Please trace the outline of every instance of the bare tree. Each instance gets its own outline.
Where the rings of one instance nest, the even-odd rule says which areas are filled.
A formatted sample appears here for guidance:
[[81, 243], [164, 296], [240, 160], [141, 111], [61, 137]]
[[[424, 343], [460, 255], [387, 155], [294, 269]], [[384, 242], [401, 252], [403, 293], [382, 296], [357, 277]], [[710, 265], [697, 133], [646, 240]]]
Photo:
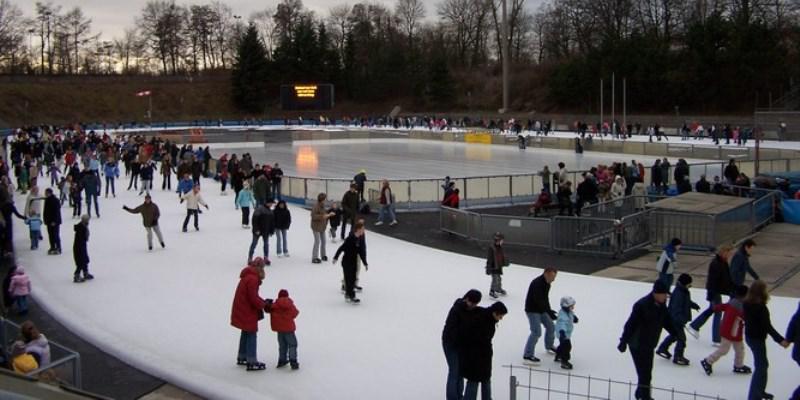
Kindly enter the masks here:
[[143, 37], [160, 60], [163, 72], [177, 74], [182, 52], [184, 24], [187, 20], [188, 11], [176, 5], [174, 0], [150, 0], [145, 6], [138, 21]]
[[329, 9], [328, 24], [332, 29], [329, 30], [339, 52], [340, 59], [344, 59], [345, 44], [347, 36], [350, 32], [351, 26], [350, 21], [351, 7], [347, 4], [342, 4]]
[[7, 0], [0, 0], [0, 63], [4, 64], [8, 62], [11, 69], [15, 68], [24, 37], [26, 20], [24, 20], [22, 11], [14, 4]]
[[408, 47], [413, 50], [414, 44], [414, 35], [419, 25], [426, 16], [425, 7], [421, 0], [397, 0], [395, 7], [395, 15], [399, 18], [401, 26], [408, 40]]
[[268, 7], [265, 9], [251, 14], [249, 21], [255, 25], [259, 33], [260, 38], [266, 47], [269, 57], [271, 57], [277, 42], [277, 30], [275, 21], [273, 17], [277, 11], [272, 7]]

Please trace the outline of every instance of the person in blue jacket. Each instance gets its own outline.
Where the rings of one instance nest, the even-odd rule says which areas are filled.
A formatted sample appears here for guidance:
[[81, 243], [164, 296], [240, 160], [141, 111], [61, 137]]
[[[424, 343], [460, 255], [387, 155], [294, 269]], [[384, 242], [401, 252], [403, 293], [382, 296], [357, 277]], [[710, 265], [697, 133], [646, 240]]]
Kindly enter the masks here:
[[[660, 345], [656, 354], [666, 359], [672, 358], [674, 364], [684, 366], [689, 365], [689, 361], [684, 357], [684, 353], [686, 345], [686, 336], [684, 330], [685, 325], [691, 320], [691, 309], [700, 310], [699, 305], [692, 301], [689, 289], [692, 283], [692, 277], [685, 273], [680, 275], [669, 302], [668, 311], [676, 331], [675, 335], [671, 334], [666, 337]], [[677, 341], [674, 358], [673, 358], [668, 349]]]
[[749, 273], [754, 280], [760, 280], [760, 277], [752, 267], [749, 260], [750, 257], [756, 244], [753, 239], [746, 239], [740, 246], [739, 250], [734, 255], [731, 261], [730, 269], [731, 279], [734, 286], [738, 286], [743, 285], [747, 274]]
[[177, 186], [177, 192], [180, 197], [189, 192], [193, 190], [194, 184], [193, 180], [189, 174], [185, 174], [180, 180]]
[[571, 336], [574, 328], [574, 324], [578, 322], [578, 317], [574, 314], [574, 309], [576, 302], [573, 298], [569, 296], [561, 297], [560, 304], [561, 308], [559, 311], [555, 328], [559, 336], [559, 345], [556, 351], [555, 361], [561, 363], [561, 368], [571, 370], [574, 366], [570, 363], [572, 346], [571, 341]]
[[111, 159], [104, 164], [104, 173], [106, 186], [105, 189], [105, 197], [108, 198], [109, 192], [110, 188], [113, 197], [116, 197], [115, 192], [115, 179], [119, 177], [119, 170], [117, 160]]
[[242, 216], [242, 228], [249, 228], [250, 220], [250, 211], [251, 207], [255, 209], [256, 203], [252, 191], [250, 188], [249, 182], [245, 181], [242, 188], [238, 193], [236, 197], [236, 207], [237, 209], [241, 208]]

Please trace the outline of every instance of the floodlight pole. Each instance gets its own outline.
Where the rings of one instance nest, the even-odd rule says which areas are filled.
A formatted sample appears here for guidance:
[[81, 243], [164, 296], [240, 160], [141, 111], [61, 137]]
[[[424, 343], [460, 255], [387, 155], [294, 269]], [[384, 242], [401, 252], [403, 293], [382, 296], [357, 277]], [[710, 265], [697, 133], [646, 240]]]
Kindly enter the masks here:
[[507, 0], [502, 0], [502, 41], [501, 43], [503, 56], [502, 57], [502, 64], [503, 106], [502, 110], [505, 114], [509, 109], [509, 78], [510, 62], [509, 45], [510, 37], [509, 24], [507, 12]]

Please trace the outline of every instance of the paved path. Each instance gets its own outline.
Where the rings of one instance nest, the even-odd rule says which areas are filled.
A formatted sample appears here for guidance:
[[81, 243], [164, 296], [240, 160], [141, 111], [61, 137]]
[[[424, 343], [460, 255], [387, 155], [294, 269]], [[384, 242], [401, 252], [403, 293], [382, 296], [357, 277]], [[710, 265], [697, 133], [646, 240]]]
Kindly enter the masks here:
[[[796, 247], [797, 239], [800, 235], [800, 226], [782, 223], [769, 225], [753, 237], [757, 244], [751, 259], [751, 264], [763, 280], [769, 285], [771, 294], [777, 296], [798, 297], [800, 293], [800, 258]], [[659, 252], [652, 252], [645, 255], [602, 270], [592, 275], [636, 281], [653, 281], [658, 277], [655, 265]], [[682, 253], [678, 255], [679, 265], [679, 272], [689, 273], [694, 278], [693, 287], [698, 288], [704, 288], [708, 265], [712, 256], [708, 255], [690, 254]]]

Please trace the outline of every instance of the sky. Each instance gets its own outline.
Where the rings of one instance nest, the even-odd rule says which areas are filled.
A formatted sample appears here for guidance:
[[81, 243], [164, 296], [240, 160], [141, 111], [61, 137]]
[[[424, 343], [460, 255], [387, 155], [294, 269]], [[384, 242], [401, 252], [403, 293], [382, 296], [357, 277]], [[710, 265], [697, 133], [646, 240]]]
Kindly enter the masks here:
[[[53, 4], [62, 6], [62, 10], [67, 10], [79, 5], [86, 15], [93, 19], [93, 32], [102, 32], [101, 39], [108, 40], [121, 36], [124, 29], [133, 26], [135, 18], [146, 4], [146, 0], [52, 0]], [[235, 15], [240, 15], [246, 18], [251, 14], [269, 7], [275, 7], [280, 0], [259, 1], [249, 0], [224, 0], [224, 2], [231, 6]], [[327, 15], [329, 9], [339, 4], [357, 4], [359, 0], [304, 0], [303, 5], [321, 15]], [[21, 7], [26, 16], [33, 16], [35, 8], [35, 0], [13, 0], [11, 1]], [[426, 6], [429, 17], [435, 14], [435, 6], [439, 0], [423, 0]], [[201, 1], [197, 0], [178, 0], [177, 4], [207, 4], [210, 0]], [[391, 7], [395, 0], [369, 0], [373, 2], [381, 3]], [[526, 0], [531, 9], [544, 0]]]

